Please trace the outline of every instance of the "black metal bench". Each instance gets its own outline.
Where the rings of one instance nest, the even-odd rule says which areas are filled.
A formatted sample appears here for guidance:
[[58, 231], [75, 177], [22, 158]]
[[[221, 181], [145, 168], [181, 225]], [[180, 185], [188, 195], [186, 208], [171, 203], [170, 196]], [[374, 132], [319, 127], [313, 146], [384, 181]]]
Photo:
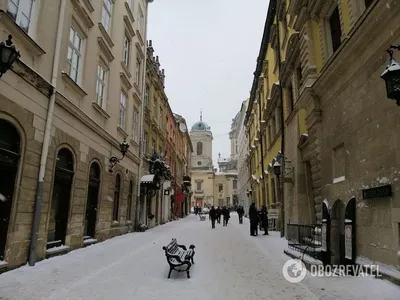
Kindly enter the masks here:
[[167, 246], [163, 246], [163, 250], [165, 251], [165, 255], [168, 263], [170, 267], [168, 278], [170, 278], [172, 270], [179, 272], [187, 272], [187, 278], [190, 278], [190, 274], [189, 271], [191, 267], [194, 263], [193, 257], [195, 254], [194, 247], [196, 246], [192, 245], [189, 246], [189, 250], [183, 245], [179, 245], [174, 237], [171, 242]]

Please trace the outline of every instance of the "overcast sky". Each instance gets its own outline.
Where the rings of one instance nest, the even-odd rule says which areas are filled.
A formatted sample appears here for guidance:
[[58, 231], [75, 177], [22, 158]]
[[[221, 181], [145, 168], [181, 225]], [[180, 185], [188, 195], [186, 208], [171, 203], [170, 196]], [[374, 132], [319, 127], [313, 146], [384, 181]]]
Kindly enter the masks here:
[[214, 136], [213, 147], [213, 158], [215, 163], [220, 151], [222, 157], [230, 156], [229, 133], [232, 120], [239, 110], [242, 102], [249, 96], [262, 36], [269, 0], [157, 0], [149, 4], [148, 31], [148, 39], [153, 41], [155, 55], [159, 56], [161, 67], [165, 69], [166, 77], [166, 91], [172, 111], [179, 114], [186, 119], [189, 129], [200, 117], [200, 110], [203, 109], [203, 120], [210, 126]]

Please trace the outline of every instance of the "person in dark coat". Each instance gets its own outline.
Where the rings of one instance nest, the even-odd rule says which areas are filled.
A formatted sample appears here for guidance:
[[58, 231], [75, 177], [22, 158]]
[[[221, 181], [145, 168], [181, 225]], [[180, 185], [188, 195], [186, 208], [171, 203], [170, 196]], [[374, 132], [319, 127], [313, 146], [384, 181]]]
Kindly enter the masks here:
[[222, 211], [223, 219], [223, 226], [227, 226], [230, 216], [230, 213], [229, 208], [225, 207], [224, 207]]
[[268, 235], [268, 212], [266, 206], [263, 206], [261, 210], [261, 223], [264, 230], [265, 231], [264, 235]]
[[215, 222], [217, 218], [217, 212], [215, 208], [213, 207], [215, 206], [212, 206], [209, 212], [209, 218], [211, 219], [212, 229], [216, 228], [215, 227]]
[[216, 210], [217, 217], [217, 221], [219, 225], [220, 224], [222, 211], [221, 212], [221, 208], [218, 206]]
[[258, 220], [258, 216], [256, 207], [254, 202], [253, 202], [250, 207], [249, 210], [250, 228], [250, 235], [252, 236], [256, 236], [257, 234]]
[[242, 206], [240, 206], [237, 208], [237, 212], [239, 219], [239, 224], [243, 224], [243, 220], [244, 210]]

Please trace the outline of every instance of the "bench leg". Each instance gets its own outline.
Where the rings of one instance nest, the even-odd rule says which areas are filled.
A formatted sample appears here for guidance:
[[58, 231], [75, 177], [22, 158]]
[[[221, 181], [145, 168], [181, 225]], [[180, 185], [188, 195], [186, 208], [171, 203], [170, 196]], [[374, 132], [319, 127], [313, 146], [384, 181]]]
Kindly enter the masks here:
[[168, 280], [170, 278], [173, 268], [170, 268], [168, 276]]
[[187, 272], [187, 278], [190, 278], [190, 274], [188, 269], [186, 272]]
[[191, 259], [192, 264], [194, 264], [194, 261], [192, 256]]

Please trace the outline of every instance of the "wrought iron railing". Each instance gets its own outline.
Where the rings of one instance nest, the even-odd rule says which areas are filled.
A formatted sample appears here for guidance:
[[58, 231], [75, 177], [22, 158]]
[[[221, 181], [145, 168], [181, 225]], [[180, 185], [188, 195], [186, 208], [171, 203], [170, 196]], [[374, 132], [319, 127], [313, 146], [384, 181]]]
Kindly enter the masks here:
[[288, 247], [308, 255], [317, 259], [321, 259], [321, 247], [322, 243], [321, 228], [321, 224], [304, 225], [300, 224], [287, 224], [287, 231]]

